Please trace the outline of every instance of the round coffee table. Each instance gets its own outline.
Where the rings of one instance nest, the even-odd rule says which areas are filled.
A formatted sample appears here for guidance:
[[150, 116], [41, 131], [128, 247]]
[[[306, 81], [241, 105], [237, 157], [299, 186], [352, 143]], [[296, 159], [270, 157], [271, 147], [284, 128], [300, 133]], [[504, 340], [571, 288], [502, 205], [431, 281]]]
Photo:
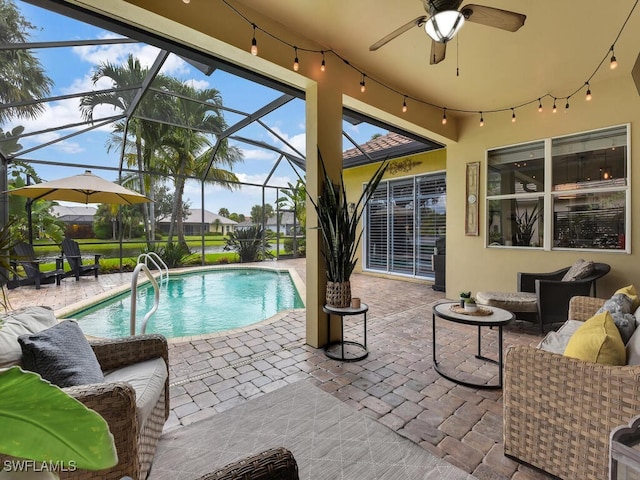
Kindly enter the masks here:
[[[432, 318], [433, 358], [435, 370], [442, 376], [458, 384], [469, 387], [481, 389], [500, 389], [503, 385], [503, 334], [502, 327], [514, 319], [514, 314], [506, 310], [495, 307], [481, 307], [486, 313], [489, 309], [491, 314], [471, 314], [455, 312], [452, 308], [460, 307], [458, 303], [442, 303], [433, 307]], [[478, 348], [476, 358], [493, 363], [498, 365], [499, 372], [497, 384], [488, 384], [469, 382], [458, 379], [443, 372], [440, 368], [437, 360], [436, 351], [436, 317], [456, 323], [478, 326]], [[498, 361], [483, 356], [481, 352], [481, 327], [498, 327]]]

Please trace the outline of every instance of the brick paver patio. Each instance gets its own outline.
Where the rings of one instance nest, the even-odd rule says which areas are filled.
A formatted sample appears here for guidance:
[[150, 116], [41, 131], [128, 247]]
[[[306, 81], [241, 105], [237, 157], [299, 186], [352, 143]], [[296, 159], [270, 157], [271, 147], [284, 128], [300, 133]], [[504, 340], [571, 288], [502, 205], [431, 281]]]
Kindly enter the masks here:
[[[369, 306], [367, 334], [369, 357], [357, 362], [340, 362], [327, 358], [322, 350], [312, 348], [304, 343], [305, 313], [304, 309], [287, 312], [259, 324], [235, 331], [186, 341], [170, 340], [171, 415], [165, 427], [166, 432], [212, 416], [241, 403], [301, 379], [310, 379], [322, 389], [369, 415], [438, 456], [481, 479], [510, 479], [519, 480], [552, 478], [504, 457], [502, 446], [502, 399], [500, 390], [479, 390], [460, 386], [443, 378], [434, 370], [432, 361], [431, 306], [445, 299], [442, 293], [433, 291], [427, 282], [384, 278], [356, 273], [352, 278], [353, 294], [362, 298]], [[38, 291], [29, 286], [8, 292], [13, 309], [30, 304], [49, 305], [57, 311], [77, 301], [85, 301], [130, 281], [130, 273], [83, 278], [77, 283], [74, 278], [65, 279], [60, 287], [48, 284]], [[473, 327], [438, 321], [438, 359], [442, 366], [461, 376], [472, 376], [495, 382], [496, 366], [474, 359], [478, 331]], [[504, 345], [537, 343], [540, 339], [537, 328], [525, 322], [516, 321], [504, 328]], [[345, 337], [361, 340], [362, 331], [361, 317], [346, 317]], [[483, 334], [483, 347], [489, 355], [496, 350], [497, 331], [487, 329]], [[291, 266], [305, 279], [305, 260], [279, 261], [278, 266]]]

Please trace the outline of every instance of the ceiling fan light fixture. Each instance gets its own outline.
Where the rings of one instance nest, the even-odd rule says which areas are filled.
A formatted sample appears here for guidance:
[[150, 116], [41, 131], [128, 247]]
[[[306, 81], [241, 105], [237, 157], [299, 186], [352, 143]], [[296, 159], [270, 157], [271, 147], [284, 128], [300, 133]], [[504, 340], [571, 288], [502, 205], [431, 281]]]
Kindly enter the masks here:
[[435, 41], [441, 43], [445, 43], [451, 40], [458, 32], [464, 23], [465, 18], [463, 14], [455, 10], [444, 10], [430, 17], [425, 23], [425, 32]]

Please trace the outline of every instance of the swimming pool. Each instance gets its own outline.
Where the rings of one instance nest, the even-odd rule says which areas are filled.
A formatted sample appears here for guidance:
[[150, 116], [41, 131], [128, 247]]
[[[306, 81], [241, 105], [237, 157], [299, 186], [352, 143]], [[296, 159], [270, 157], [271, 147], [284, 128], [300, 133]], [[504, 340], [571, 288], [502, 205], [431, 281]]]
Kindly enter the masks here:
[[[257, 268], [223, 268], [170, 276], [168, 283], [161, 287], [158, 311], [147, 322], [146, 333], [159, 333], [169, 338], [192, 336], [222, 331], [245, 326], [264, 320], [283, 310], [303, 308], [304, 304], [288, 271]], [[85, 334], [98, 337], [115, 338], [129, 335], [131, 296], [127, 292], [68, 316], [77, 320]], [[145, 313], [151, 309], [154, 299], [154, 289], [147, 284], [138, 286], [137, 309], [137, 332]]]

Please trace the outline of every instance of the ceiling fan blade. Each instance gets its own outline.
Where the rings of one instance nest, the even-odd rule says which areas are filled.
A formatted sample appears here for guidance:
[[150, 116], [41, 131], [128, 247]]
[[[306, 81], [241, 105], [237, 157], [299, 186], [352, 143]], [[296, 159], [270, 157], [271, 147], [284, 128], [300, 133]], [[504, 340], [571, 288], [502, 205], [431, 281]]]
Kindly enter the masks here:
[[370, 51], [374, 51], [378, 49], [397, 37], [401, 35], [409, 30], [414, 27], [423, 25], [427, 18], [427, 16], [420, 16], [413, 20], [398, 28], [392, 32], [370, 46], [369, 49]]
[[432, 41], [431, 47], [430, 60], [430, 64], [433, 65], [438, 63], [444, 60], [446, 52], [446, 43], [443, 43]]
[[480, 5], [469, 4], [464, 6], [461, 11], [467, 21], [498, 28], [509, 31], [514, 32], [524, 25], [526, 19], [525, 15], [514, 12], [504, 10]]

